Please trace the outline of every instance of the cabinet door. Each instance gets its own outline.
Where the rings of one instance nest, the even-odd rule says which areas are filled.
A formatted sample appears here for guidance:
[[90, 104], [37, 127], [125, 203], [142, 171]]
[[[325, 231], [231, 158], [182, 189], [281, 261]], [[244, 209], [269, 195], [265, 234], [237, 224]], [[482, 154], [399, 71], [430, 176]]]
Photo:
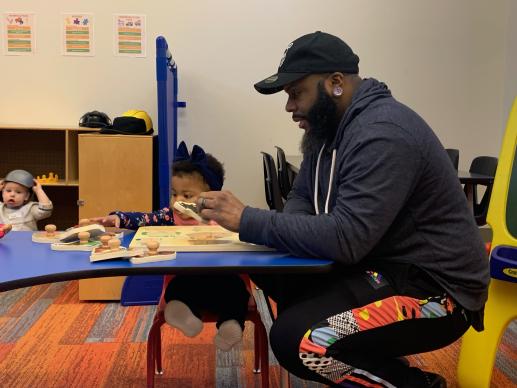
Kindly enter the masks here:
[[103, 216], [114, 210], [133, 211], [152, 211], [152, 177], [153, 173], [152, 136], [105, 135], [99, 134], [85, 134], [79, 136], [79, 218], [87, 218]]
[[[152, 208], [152, 201], [153, 149], [151, 136], [110, 135], [94, 134], [81, 134], [79, 140], [79, 218], [89, 218], [103, 216], [114, 210], [150, 212]], [[121, 292], [125, 277], [107, 277], [109, 278], [84, 279], [79, 281], [79, 300], [120, 300]]]

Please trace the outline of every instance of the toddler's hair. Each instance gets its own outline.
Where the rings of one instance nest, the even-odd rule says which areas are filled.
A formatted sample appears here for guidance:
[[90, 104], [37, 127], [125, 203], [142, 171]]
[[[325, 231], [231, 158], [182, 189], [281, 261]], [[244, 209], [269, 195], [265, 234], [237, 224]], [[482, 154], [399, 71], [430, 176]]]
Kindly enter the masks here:
[[[204, 175], [202, 170], [197, 166], [190, 160], [180, 160], [173, 163], [172, 168], [172, 175], [180, 176], [185, 175], [191, 174], [194, 172], [198, 172], [202, 176], [204, 181], [208, 184], [207, 180]], [[207, 166], [212, 172], [220, 178], [221, 182], [224, 182], [225, 176], [225, 171], [222, 163], [210, 154], [206, 153]]]

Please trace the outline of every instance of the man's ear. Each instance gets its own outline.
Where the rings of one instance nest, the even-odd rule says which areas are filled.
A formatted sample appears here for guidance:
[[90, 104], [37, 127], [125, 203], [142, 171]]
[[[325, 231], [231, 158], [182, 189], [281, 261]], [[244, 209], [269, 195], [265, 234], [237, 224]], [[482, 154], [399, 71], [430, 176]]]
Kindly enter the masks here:
[[327, 79], [329, 86], [330, 90], [330, 94], [335, 98], [339, 98], [342, 96], [346, 86], [345, 83], [345, 77], [343, 73], [337, 72], [333, 72], [335, 73], [330, 74]]
[[346, 81], [345, 80], [346, 78], [344, 74], [340, 72], [333, 72], [335, 73], [331, 73], [328, 78], [330, 81], [332, 87], [339, 87], [343, 88]]

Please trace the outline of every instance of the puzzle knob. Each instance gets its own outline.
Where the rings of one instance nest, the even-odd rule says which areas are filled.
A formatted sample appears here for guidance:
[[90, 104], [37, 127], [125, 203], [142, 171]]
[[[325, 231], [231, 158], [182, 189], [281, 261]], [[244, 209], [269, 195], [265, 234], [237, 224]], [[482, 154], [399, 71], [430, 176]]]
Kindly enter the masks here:
[[108, 243], [112, 238], [112, 236], [108, 235], [102, 235], [100, 238], [101, 243], [103, 248], [107, 248], [109, 246]]
[[90, 223], [89, 219], [80, 219], [79, 222], [79, 226], [85, 226], [90, 224]]
[[90, 233], [85, 231], [78, 233], [78, 237], [80, 242], [80, 244], [87, 244], [90, 237]]
[[146, 243], [146, 245], [150, 255], [154, 255], [158, 254], [158, 249], [160, 244], [159, 241], [155, 240], [148, 240]]
[[112, 238], [108, 240], [108, 245], [110, 249], [111, 250], [115, 250], [119, 249], [121, 243], [119, 239], [115, 238]]
[[55, 234], [56, 228], [57, 230], [56, 225], [52, 224], [47, 224], [44, 229], [45, 229], [47, 237], [53, 237]]

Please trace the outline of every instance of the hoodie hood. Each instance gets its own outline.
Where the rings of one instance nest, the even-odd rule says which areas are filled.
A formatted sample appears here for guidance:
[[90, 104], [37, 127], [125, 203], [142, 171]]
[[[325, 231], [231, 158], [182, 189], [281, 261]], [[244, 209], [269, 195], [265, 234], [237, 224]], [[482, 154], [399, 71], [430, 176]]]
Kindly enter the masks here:
[[[341, 120], [336, 134], [333, 140], [328, 146], [324, 144], [317, 155], [311, 157], [316, 157], [316, 161], [310, 164], [314, 166], [313, 179], [314, 184], [313, 195], [313, 201], [315, 213], [320, 214], [321, 212], [328, 213], [330, 204], [335, 193], [332, 193], [333, 183], [336, 167], [343, 155], [337, 155], [337, 149], [350, 141], [352, 137], [345, 139], [347, 127], [352, 123], [357, 116], [368, 108], [375, 104], [376, 101], [392, 97], [391, 92], [385, 84], [375, 79], [371, 78], [363, 80], [354, 94], [350, 105], [345, 112]], [[329, 171], [329, 177], [320, 177], [320, 167], [320, 163], [326, 165], [326, 162], [321, 160], [330, 159], [329, 166], [321, 171]], [[319, 196], [320, 187], [326, 187], [324, 206], [320, 206]]]
[[336, 144], [339, 144], [343, 138], [346, 126], [351, 122], [364, 110], [377, 100], [389, 97], [393, 97], [386, 84], [373, 78], [364, 78], [358, 88], [353, 95], [351, 103], [345, 112], [341, 120], [335, 137], [331, 144], [328, 147], [329, 150], [336, 148]]

